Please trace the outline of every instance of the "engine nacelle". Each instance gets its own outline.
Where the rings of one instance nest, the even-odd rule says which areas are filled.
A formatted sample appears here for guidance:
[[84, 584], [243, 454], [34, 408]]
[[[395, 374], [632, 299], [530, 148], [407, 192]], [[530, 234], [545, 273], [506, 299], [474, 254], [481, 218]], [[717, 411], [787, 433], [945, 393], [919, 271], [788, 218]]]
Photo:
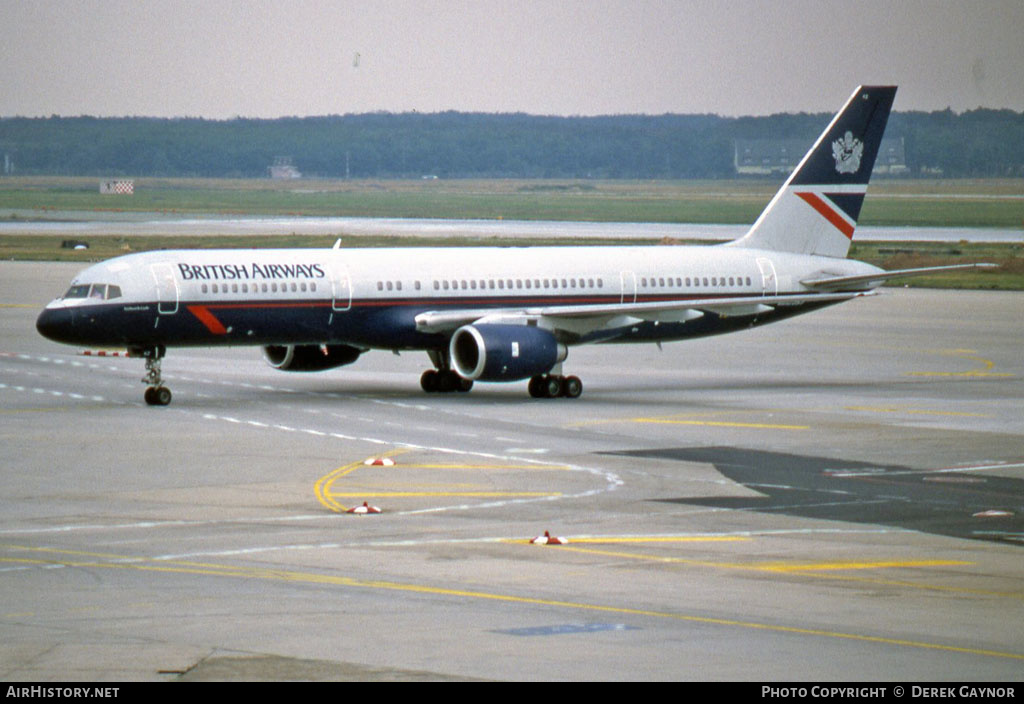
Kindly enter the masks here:
[[567, 348], [558, 342], [550, 331], [526, 325], [480, 324], [463, 326], [456, 331], [452, 337], [449, 350], [453, 366], [459, 375], [467, 379], [489, 381], [516, 381], [549, 372], [554, 365], [566, 358]]
[[270, 366], [283, 371], [301, 372], [322, 371], [353, 363], [360, 355], [362, 350], [346, 345], [271, 345], [263, 347], [263, 355]]

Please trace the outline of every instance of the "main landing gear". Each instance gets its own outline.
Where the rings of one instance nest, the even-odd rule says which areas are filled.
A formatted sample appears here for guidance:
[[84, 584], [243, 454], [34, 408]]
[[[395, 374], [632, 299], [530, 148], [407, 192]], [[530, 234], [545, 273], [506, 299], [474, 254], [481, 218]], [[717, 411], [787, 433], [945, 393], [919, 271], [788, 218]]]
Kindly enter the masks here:
[[473, 381], [462, 377], [450, 368], [450, 358], [447, 350], [428, 350], [428, 354], [436, 369], [428, 370], [423, 373], [420, 380], [422, 389], [427, 393], [440, 392], [469, 392], [473, 386]]
[[162, 346], [130, 350], [130, 356], [145, 358], [146, 375], [141, 380], [147, 387], [144, 393], [144, 400], [148, 405], [165, 406], [169, 404], [172, 398], [171, 390], [163, 385], [161, 374], [161, 363], [166, 350]]
[[[428, 350], [428, 354], [436, 369], [427, 370], [421, 376], [421, 386], [427, 393], [440, 392], [469, 392], [473, 386], [473, 381], [462, 377], [451, 369], [448, 350]], [[560, 375], [560, 363], [547, 374], [533, 376], [528, 383], [528, 391], [532, 398], [577, 398], [582, 394], [583, 383], [578, 377]]]
[[528, 390], [531, 397], [536, 398], [555, 398], [559, 397], [578, 398], [582, 392], [582, 382], [577, 376], [563, 376], [554, 374], [538, 375], [531, 378], [528, 385]]
[[473, 380], [464, 379], [451, 369], [442, 369], [440, 370], [427, 370], [421, 376], [421, 386], [424, 391], [429, 392], [468, 392], [473, 387]]

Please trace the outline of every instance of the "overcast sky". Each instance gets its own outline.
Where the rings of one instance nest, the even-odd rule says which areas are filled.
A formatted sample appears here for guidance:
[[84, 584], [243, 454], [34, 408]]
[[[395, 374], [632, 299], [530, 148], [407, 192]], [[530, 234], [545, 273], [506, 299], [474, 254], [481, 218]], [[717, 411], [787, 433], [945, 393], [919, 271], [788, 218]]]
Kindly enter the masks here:
[[792, 111], [833, 112], [860, 83], [898, 83], [896, 110], [972, 109], [979, 106], [1024, 111], [1024, 0], [299, 0], [0, 0], [4, 55], [0, 63], [0, 115], [195, 116], [216, 118], [446, 110], [564, 115], [694, 113], [750, 115]]

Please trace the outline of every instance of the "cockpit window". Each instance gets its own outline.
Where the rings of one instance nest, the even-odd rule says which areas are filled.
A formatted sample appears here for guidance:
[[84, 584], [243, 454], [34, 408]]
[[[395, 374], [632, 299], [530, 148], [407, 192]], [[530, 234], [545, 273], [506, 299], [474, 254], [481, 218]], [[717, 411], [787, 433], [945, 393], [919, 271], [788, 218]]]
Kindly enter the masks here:
[[87, 283], [83, 285], [73, 285], [67, 292], [64, 297], [65, 299], [82, 298], [87, 297], [90, 287]]
[[71, 287], [64, 296], [65, 299], [78, 299], [87, 298], [101, 300], [108, 300], [121, 297], [122, 293], [120, 287], [115, 285], [99, 284], [79, 284]]

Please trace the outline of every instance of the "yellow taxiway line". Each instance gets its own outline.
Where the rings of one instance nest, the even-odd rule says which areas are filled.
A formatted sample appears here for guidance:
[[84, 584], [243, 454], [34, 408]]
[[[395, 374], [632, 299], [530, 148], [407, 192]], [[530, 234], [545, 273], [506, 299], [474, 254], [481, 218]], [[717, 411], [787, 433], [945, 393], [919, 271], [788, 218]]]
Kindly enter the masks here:
[[942, 354], [981, 363], [981, 368], [960, 372], [946, 372], [930, 371], [906, 372], [906, 376], [939, 377], [960, 377], [964, 378], [991, 377], [1005, 378], [1015, 376], [1011, 373], [991, 372], [995, 365], [994, 361], [977, 356], [976, 350], [943, 350]]
[[[345, 513], [348, 509], [335, 499], [368, 498], [450, 497], [469, 498], [522, 498], [555, 497], [561, 496], [561, 492], [487, 491], [462, 491], [458, 490], [438, 491], [409, 491], [393, 490], [331, 491], [337, 481], [366, 466], [366, 460], [360, 460], [345, 465], [334, 470], [317, 480], [314, 486], [314, 492], [320, 504], [337, 513]], [[458, 464], [403, 463], [400, 469], [432, 469], [457, 471], [524, 470], [534, 471], [539, 470], [567, 471], [569, 468], [563, 465], [509, 465], [484, 463]], [[412, 451], [408, 449], [400, 449], [385, 454], [380, 457], [392, 457]]]
[[367, 490], [362, 492], [329, 492], [324, 495], [329, 498], [339, 497], [344, 498], [393, 498], [426, 497], [522, 497], [562, 496], [560, 492], [512, 492], [490, 491], [378, 491]]
[[255, 579], [382, 590], [548, 607], [672, 620], [676, 621], [809, 636], [954, 653], [986, 656], [1024, 661], [1024, 654], [1018, 653], [820, 629], [798, 627], [733, 619], [717, 618], [646, 609], [605, 605], [480, 591], [377, 580], [365, 580], [327, 574], [183, 561], [164, 561], [128, 556], [103, 555], [75, 551], [12, 545], [3, 545], [4, 549], [31, 552], [43, 552], [104, 558], [117, 561], [44, 560], [12, 557], [0, 558], [2, 562], [21, 562], [25, 564], [46, 564], [89, 569], [117, 569]]
[[[815, 578], [908, 588], [922, 590], [1024, 600], [1024, 592], [1001, 592], [897, 580], [858, 576], [836, 573], [862, 570], [968, 566], [976, 563], [953, 560], [921, 560], [795, 563], [732, 563], [606, 550], [574, 546], [584, 541], [569, 537], [569, 544], [556, 547], [560, 551], [591, 554], [615, 558], [699, 567], [779, 573], [785, 573]], [[510, 541], [519, 544], [529, 544], [521, 540]]]
[[[694, 418], [694, 414], [679, 414], [659, 417], [637, 417], [613, 418], [579, 422], [570, 424], [565, 427], [580, 427], [592, 425], [635, 423], [682, 425], [712, 427], [725, 427], [755, 429], [793, 430], [809, 430], [810, 426], [805, 425], [730, 421], [702, 420]], [[697, 415], [726, 415], [728, 412], [709, 414], [696, 414]], [[781, 411], [765, 410], [764, 413], [785, 412]]]

